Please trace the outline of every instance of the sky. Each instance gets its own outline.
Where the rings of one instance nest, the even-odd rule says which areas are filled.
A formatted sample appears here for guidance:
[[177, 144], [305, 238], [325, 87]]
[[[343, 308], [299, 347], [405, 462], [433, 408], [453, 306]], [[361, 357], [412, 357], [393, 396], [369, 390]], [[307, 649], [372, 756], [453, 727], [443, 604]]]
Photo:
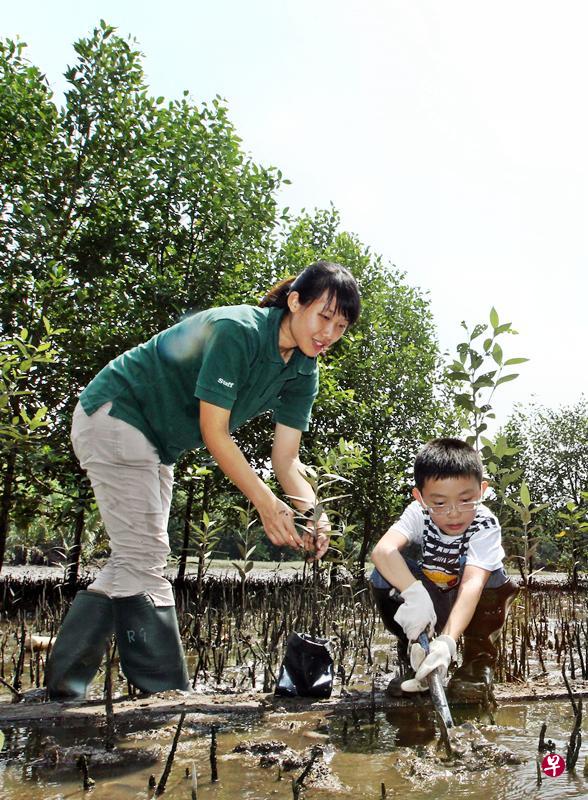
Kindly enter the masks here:
[[520, 333], [502, 343], [507, 356], [528, 356], [517, 380], [499, 387], [494, 400], [499, 424], [506, 421], [515, 403], [535, 402], [552, 408], [577, 402], [588, 390], [587, 328], [588, 282], [588, 110], [586, 99], [588, 5], [582, 0], [513, 0], [484, 3], [467, 0], [232, 0], [102, 0], [96, 2], [29, 0], [4, 5], [0, 13], [0, 34], [28, 42], [28, 58], [45, 73], [59, 100], [65, 67], [76, 62], [72, 42], [89, 34], [101, 18], [137, 40], [152, 93], [174, 100], [187, 89], [195, 103], [222, 95], [245, 148], [259, 164], [278, 166], [293, 183], [282, 190], [279, 201], [293, 211], [334, 206], [340, 211], [342, 226], [406, 274], [407, 282], [428, 292], [442, 350], [453, 353], [464, 332], [459, 323], [487, 322], [491, 306]]

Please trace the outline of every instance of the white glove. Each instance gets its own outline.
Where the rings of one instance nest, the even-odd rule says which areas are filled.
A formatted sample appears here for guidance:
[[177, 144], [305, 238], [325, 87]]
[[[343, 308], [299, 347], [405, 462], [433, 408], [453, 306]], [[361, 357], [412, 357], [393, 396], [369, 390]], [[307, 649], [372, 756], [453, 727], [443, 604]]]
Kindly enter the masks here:
[[413, 678], [414, 679], [407, 679], [401, 683], [401, 690], [404, 692], [411, 693], [411, 692], [415, 693], [428, 691], [428, 684], [417, 680]]
[[456, 653], [456, 641], [448, 635], [441, 635], [430, 642], [428, 656], [421, 645], [417, 643], [413, 644], [410, 654], [411, 665], [415, 671], [415, 678], [405, 681], [400, 685], [403, 692], [417, 692], [424, 691], [428, 688], [427, 677], [433, 670], [437, 670], [443, 683], [446, 679], [449, 666]]
[[416, 641], [419, 635], [425, 631], [429, 634], [433, 634], [437, 618], [431, 598], [421, 582], [417, 580], [400, 594], [405, 601], [394, 615], [394, 619], [402, 628], [409, 641]]

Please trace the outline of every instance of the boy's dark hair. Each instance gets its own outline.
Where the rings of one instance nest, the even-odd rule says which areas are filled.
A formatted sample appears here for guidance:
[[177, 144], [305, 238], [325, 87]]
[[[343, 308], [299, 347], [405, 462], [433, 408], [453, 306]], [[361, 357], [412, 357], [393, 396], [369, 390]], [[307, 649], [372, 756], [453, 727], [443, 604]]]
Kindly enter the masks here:
[[460, 439], [452, 438], [440, 438], [429, 441], [419, 452], [416, 457], [414, 467], [414, 477], [417, 488], [421, 491], [427, 478], [440, 479], [454, 477], [475, 477], [481, 484], [483, 476], [483, 466], [479, 454], [468, 444]]

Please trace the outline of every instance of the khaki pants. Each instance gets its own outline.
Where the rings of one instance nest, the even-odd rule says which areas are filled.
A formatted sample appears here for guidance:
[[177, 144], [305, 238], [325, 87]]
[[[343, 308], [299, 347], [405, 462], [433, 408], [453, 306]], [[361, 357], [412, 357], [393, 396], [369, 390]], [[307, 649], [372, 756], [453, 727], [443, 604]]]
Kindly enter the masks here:
[[171, 583], [162, 576], [170, 550], [167, 530], [173, 483], [173, 467], [161, 463], [157, 450], [140, 431], [122, 420], [109, 416], [111, 403], [106, 404], [89, 417], [78, 402], [73, 415], [71, 438], [74, 451], [91, 482], [103, 522], [110, 540], [111, 550], [110, 558], [95, 580], [88, 588], [105, 594], [110, 597], [125, 597], [147, 592], [157, 607], [174, 605]]

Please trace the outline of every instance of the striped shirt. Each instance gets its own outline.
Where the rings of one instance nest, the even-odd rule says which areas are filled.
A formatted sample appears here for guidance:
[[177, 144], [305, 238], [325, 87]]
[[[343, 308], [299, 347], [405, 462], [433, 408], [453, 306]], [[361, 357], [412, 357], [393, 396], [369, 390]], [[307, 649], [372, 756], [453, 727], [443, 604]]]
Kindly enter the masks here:
[[454, 536], [443, 533], [432, 520], [429, 513], [417, 501], [413, 501], [407, 508], [392, 528], [404, 535], [410, 543], [415, 543], [421, 547], [423, 572], [429, 579], [442, 588], [450, 588], [458, 583], [462, 565], [472, 565], [490, 571], [500, 568], [505, 555], [501, 542], [501, 530], [497, 519], [486, 506], [482, 505], [478, 508], [473, 521], [464, 533]]

